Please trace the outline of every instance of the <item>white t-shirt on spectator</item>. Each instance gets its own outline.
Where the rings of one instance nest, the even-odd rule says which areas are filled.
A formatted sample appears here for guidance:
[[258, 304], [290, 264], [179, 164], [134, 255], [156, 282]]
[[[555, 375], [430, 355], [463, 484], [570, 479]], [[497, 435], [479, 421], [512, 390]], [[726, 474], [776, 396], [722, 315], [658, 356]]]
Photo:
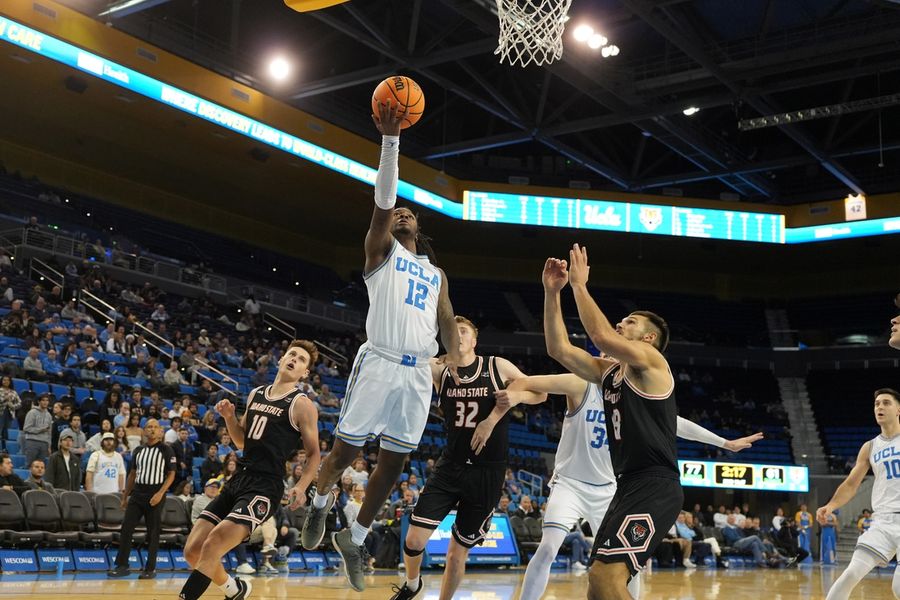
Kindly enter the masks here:
[[164, 442], [168, 444], [172, 444], [179, 440], [178, 432], [174, 429], [170, 428], [165, 432], [164, 437]]
[[357, 471], [351, 466], [346, 468], [342, 475], [342, 476], [350, 476], [352, 479], [354, 485], [359, 484], [365, 487], [367, 485], [369, 474], [367, 471]]
[[105, 454], [102, 450], [92, 453], [88, 461], [87, 472], [94, 472], [93, 481], [93, 491], [99, 494], [112, 493], [119, 492], [119, 475], [125, 473], [125, 466], [122, 456], [116, 452], [109, 454]]
[[734, 514], [735, 520], [735, 526], [736, 526], [743, 529], [745, 525], [746, 517], [745, 515], [741, 514], [736, 514], [735, 516]]
[[727, 514], [716, 512], [713, 517], [714, 526], [718, 528], [724, 528], [727, 524], [727, 520], [728, 516]]

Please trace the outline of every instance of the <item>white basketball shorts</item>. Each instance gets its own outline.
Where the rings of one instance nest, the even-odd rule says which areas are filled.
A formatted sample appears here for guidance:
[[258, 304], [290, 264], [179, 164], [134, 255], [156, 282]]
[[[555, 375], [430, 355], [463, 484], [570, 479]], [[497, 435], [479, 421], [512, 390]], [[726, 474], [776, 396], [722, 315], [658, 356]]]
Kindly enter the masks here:
[[607, 510], [616, 491], [615, 483], [597, 486], [564, 477], [556, 474], [553, 478], [552, 488], [542, 526], [558, 528], [568, 533], [580, 518], [587, 520], [591, 527], [592, 532], [596, 535]]

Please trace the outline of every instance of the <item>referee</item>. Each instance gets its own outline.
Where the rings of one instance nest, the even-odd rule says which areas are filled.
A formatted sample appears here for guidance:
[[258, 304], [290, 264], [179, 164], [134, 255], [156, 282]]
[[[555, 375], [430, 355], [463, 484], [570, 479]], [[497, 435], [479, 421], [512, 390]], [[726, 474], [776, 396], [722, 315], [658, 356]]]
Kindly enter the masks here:
[[148, 558], [138, 579], [151, 579], [155, 577], [155, 570], [161, 524], [161, 516], [164, 504], [165, 494], [174, 481], [176, 465], [176, 458], [173, 449], [162, 441], [162, 430], [157, 420], [149, 419], [146, 423], [143, 430], [148, 443], [137, 448], [132, 457], [125, 490], [122, 497], [122, 508], [125, 512], [118, 552], [115, 563], [115, 568], [107, 572], [109, 577], [124, 577], [129, 575], [129, 557], [132, 545], [132, 533], [143, 515], [146, 525]]

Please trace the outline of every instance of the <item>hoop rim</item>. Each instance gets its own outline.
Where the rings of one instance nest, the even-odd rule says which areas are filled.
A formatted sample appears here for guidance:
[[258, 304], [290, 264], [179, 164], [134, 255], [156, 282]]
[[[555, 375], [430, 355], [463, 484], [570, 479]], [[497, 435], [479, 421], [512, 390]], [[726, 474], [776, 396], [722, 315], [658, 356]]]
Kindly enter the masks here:
[[290, 8], [299, 12], [309, 12], [326, 8], [340, 4], [349, 1], [347, 0], [284, 0], [284, 3]]

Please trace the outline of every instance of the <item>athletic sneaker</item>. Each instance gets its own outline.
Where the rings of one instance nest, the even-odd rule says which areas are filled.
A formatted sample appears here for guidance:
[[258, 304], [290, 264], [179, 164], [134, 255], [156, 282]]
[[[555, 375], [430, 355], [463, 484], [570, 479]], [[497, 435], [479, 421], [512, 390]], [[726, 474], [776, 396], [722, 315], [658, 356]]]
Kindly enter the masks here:
[[264, 545], [261, 550], [262, 555], [263, 554], [274, 554], [277, 550], [275, 546], [273, 545]]
[[249, 562], [244, 562], [235, 569], [236, 573], [241, 574], [248, 575], [252, 575], [256, 573], [256, 571], [253, 567]]
[[301, 536], [301, 543], [304, 549], [309, 550], [314, 550], [321, 544], [324, 537], [327, 516], [333, 507], [335, 502], [335, 497], [333, 493], [329, 493], [325, 507], [321, 509], [317, 509], [310, 503], [303, 526]]
[[693, 569], [697, 567], [698, 566], [689, 559], [690, 558], [684, 558], [683, 563], [684, 568]]
[[252, 585], [250, 581], [240, 578], [236, 578], [235, 580], [238, 586], [239, 590], [236, 594], [230, 597], [226, 596], [225, 600], [244, 600], [249, 597], [252, 589]]
[[269, 563], [265, 563], [258, 569], [258, 574], [265, 575], [278, 575], [280, 571]]
[[414, 591], [410, 590], [406, 581], [401, 588], [396, 585], [391, 586], [394, 593], [390, 600], [410, 600], [420, 593], [423, 588], [423, 583], [421, 575], [418, 580], [418, 588]]
[[332, 534], [332, 543], [343, 559], [343, 569], [350, 585], [355, 591], [360, 592], [364, 591], [365, 587], [364, 576], [364, 570], [368, 562], [369, 555], [364, 545], [357, 546], [353, 543], [352, 536], [350, 529], [346, 529]]
[[578, 561], [574, 561], [576, 562], [572, 563], [571, 568], [574, 571], [584, 571], [587, 569], [586, 565], [582, 562]]

